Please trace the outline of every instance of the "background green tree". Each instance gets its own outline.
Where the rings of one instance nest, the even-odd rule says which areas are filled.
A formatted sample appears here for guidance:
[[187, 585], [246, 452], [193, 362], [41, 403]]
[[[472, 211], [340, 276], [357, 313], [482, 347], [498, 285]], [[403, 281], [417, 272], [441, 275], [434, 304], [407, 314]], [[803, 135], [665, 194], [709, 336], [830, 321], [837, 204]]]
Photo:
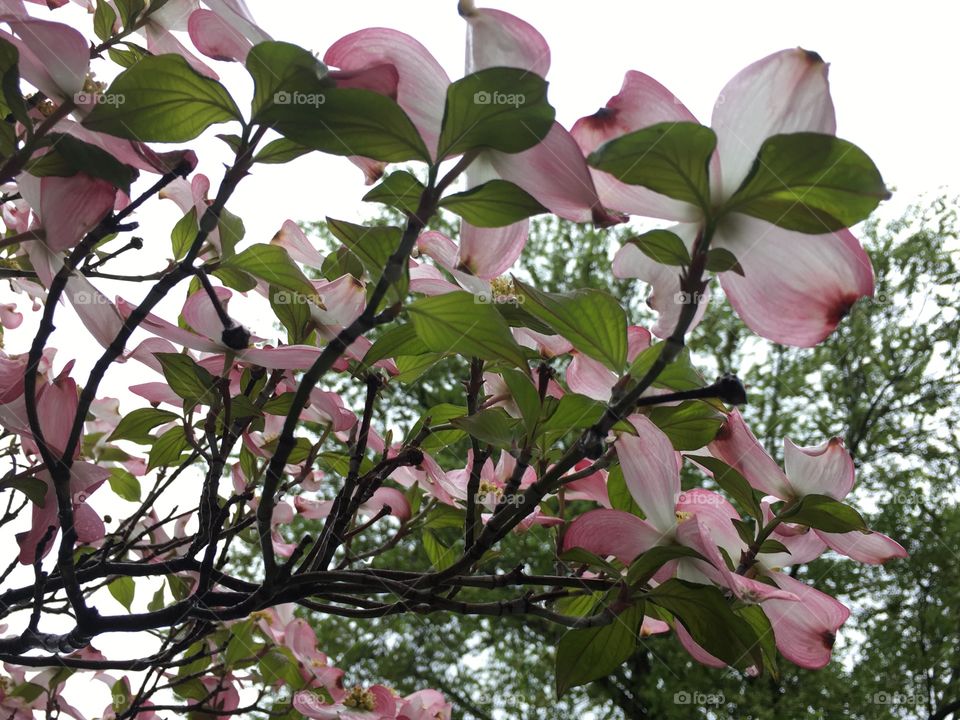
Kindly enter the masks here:
[[[793, 572], [855, 608], [827, 669], [812, 673], [782, 662], [779, 677], [746, 678], [730, 670], [711, 670], [692, 661], [671, 636], [646, 638], [638, 652], [612, 675], [554, 700], [552, 651], [561, 630], [534, 621], [433, 615], [429, 620], [409, 615], [365, 620], [322, 619], [315, 624], [325, 650], [359, 676], [391, 678], [403, 692], [427, 685], [445, 692], [465, 718], [651, 718], [732, 717], [760, 720], [778, 718], [947, 719], [960, 712], [960, 511], [957, 500], [958, 431], [954, 413], [960, 394], [960, 342], [957, 201], [941, 198], [912, 208], [894, 222], [868, 222], [861, 232], [876, 272], [876, 297], [858, 304], [830, 339], [812, 349], [788, 348], [764, 340], [747, 331], [718, 291], [690, 342], [696, 366], [738, 373], [748, 387], [751, 402], [743, 412], [773, 457], [781, 457], [783, 436], [811, 445], [835, 434], [843, 437], [857, 464], [857, 503], [869, 510], [868, 525], [901, 541], [911, 557], [882, 567], [864, 566], [829, 554]], [[631, 233], [629, 228], [599, 231], [553, 219], [536, 219], [517, 272], [540, 289], [556, 292], [587, 286], [606, 290], [626, 302], [636, 324], [649, 319], [642, 283], [607, 281], [611, 254]], [[552, 530], [537, 528], [504, 544], [502, 561], [549, 569], [556, 541]], [[445, 370], [439, 366], [396, 392], [417, 393], [422, 407], [464, 402], [459, 388], [444, 387]], [[377, 562], [423, 551], [412, 532]], [[462, 464], [466, 445], [455, 445], [438, 457]], [[335, 249], [336, 242], [319, 223], [307, 229]], [[390, 421], [408, 427], [416, 418], [391, 415]], [[684, 704], [687, 697], [710, 700], [705, 704]], [[454, 231], [440, 220], [438, 230]], [[385, 212], [381, 222], [395, 221]]]

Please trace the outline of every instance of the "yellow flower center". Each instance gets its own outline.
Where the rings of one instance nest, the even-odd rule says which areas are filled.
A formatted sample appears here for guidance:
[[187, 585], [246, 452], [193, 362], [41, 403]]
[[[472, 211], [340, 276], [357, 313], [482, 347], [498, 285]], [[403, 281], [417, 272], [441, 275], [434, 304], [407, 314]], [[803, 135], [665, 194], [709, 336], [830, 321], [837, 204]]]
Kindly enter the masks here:
[[354, 686], [346, 698], [343, 702], [343, 706], [364, 710], [371, 711], [375, 709], [375, 697], [369, 690], [365, 690], [359, 686]]

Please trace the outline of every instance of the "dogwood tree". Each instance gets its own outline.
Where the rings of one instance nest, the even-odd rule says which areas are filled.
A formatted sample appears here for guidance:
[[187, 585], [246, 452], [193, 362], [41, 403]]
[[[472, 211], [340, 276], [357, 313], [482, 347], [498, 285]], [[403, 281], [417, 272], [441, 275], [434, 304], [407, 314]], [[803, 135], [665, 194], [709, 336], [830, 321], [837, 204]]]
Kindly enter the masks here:
[[[837, 137], [824, 60], [802, 49], [780, 51], [742, 70], [724, 88], [708, 128], [656, 80], [632, 69], [606, 106], [565, 129], [548, 101], [549, 46], [533, 26], [505, 12], [458, 5], [466, 26], [466, 73], [453, 81], [420, 40], [384, 27], [361, 30], [335, 42], [322, 57], [264, 34], [241, 1], [99, 1], [82, 29], [16, 0], [3, 0], [1, 17], [3, 274], [21, 299], [0, 309], [9, 345], [31, 303], [39, 317], [27, 352], [0, 355], [0, 422], [4, 427], [3, 524], [17, 533], [0, 593], [3, 709], [14, 717], [80, 712], [68, 691], [84, 673], [105, 683], [102, 717], [258, 714], [328, 718], [450, 718], [449, 700], [427, 687], [403, 696], [379, 678], [357, 677], [325, 655], [307, 619], [311, 613], [353, 618], [436, 613], [523, 617], [568, 628], [556, 648], [556, 693], [615, 671], [645, 634], [671, 633], [696, 661], [753, 675], [775, 671], [778, 656], [805, 668], [823, 668], [848, 609], [783, 569], [832, 549], [858, 562], [879, 563], [906, 554], [896, 541], [871, 530], [845, 500], [855, 481], [852, 459], [838, 438], [803, 448], [784, 438], [783, 468], [768, 455], [735, 408], [748, 400], [734, 368], [709, 383], [691, 362], [685, 338], [702, 317], [711, 285], [718, 285], [743, 321], [760, 336], [796, 346], [813, 346], [833, 332], [855, 301], [874, 292], [870, 260], [850, 228], [888, 196], [880, 174], [862, 149]], [[325, 255], [286, 217], [269, 244], [246, 240], [234, 193], [263, 164], [292, 162], [309, 152], [343, 156], [358, 166], [357, 194], [400, 211], [397, 227], [326, 221], [341, 247]], [[544, 213], [605, 228], [639, 216], [679, 222], [631, 237], [605, 271], [646, 282], [658, 319], [650, 329], [630, 324], [624, 300], [595, 289], [553, 294], [510, 272], [525, 246], [529, 217]], [[549, 531], [557, 549], [552, 568], [505, 565], [498, 550], [512, 534]], [[220, 178], [197, 174], [196, 139], [215, 135], [234, 155]], [[421, 408], [416, 379], [441, 364], [454, 401]], [[170, 235], [167, 265], [147, 272], [135, 261], [145, 242], [135, 233]], [[241, 63], [253, 89], [250, 105], [237, 101], [211, 65]], [[183, 212], [171, 229], [140, 226], [144, 205], [167, 199]], [[397, 562], [386, 551], [408, 536], [417, 538], [430, 562]], [[116, 384], [118, 363], [140, 363], [146, 382]], [[270, 311], [267, 321], [230, 310], [238, 295]], [[99, 347], [89, 373], [73, 363], [81, 345]], [[460, 218], [455, 234], [429, 228], [442, 212]], [[680, 471], [698, 472], [704, 487], [681, 492]], [[54, 331], [76, 317], [67, 345], [53, 346]], [[131, 289], [111, 299], [99, 287], [109, 280]], [[383, 404], [386, 388], [414, 423]], [[130, 638], [109, 653], [100, 651], [117, 634]]]

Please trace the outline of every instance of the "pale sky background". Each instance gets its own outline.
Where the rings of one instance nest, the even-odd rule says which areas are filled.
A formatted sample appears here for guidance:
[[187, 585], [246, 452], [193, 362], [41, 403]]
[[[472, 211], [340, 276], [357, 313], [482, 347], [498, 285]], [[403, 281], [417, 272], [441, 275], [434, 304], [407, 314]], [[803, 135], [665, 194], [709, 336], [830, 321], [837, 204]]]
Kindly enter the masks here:
[[[781, 3], [757, 2], [554, 2], [517, 1], [485, 3], [521, 16], [540, 30], [552, 48], [550, 99], [568, 129], [577, 118], [594, 112], [618, 91], [626, 70], [647, 72], [671, 90], [707, 125], [718, 91], [739, 69], [777, 50], [798, 46], [817, 51], [828, 62], [840, 136], [859, 145], [874, 159], [888, 185], [898, 191], [882, 212], [892, 217], [920, 195], [946, 186], [960, 192], [960, 146], [958, 89], [960, 6], [952, 3], [832, 2]], [[463, 73], [465, 24], [457, 14], [455, 0], [315, 2], [300, 0], [247, 0], [262, 27], [276, 39], [294, 42], [321, 55], [338, 37], [367, 26], [387, 26], [411, 33], [430, 49], [454, 80]], [[359, 201], [366, 191], [360, 171], [343, 158], [315, 154], [282, 166], [257, 166], [227, 206], [245, 220], [248, 242], [267, 242], [286, 219], [313, 220], [327, 215], [357, 221], [377, 210]], [[136, 261], [136, 272], [159, 270], [170, 253], [169, 233], [180, 214], [170, 202], [155, 203], [139, 215], [147, 247]], [[64, 311], [52, 344], [61, 349], [58, 366], [71, 357], [79, 358], [75, 376], [82, 382], [99, 349]], [[216, 126], [192, 145], [201, 157], [201, 168], [216, 185], [229, 155], [213, 133], [233, 131], [229, 126]], [[0, 303], [15, 301], [28, 318], [20, 330], [6, 333], [7, 352], [26, 352], [37, 320], [23, 297], [14, 294], [0, 286]], [[108, 395], [121, 396], [126, 385], [160, 378], [133, 361], [115, 369], [102, 387]], [[211, 61], [243, 108], [250, 91], [242, 68]], [[50, 15], [31, 6], [31, 11], [48, 19], [69, 18], [89, 36], [92, 21], [74, 6]], [[139, 300], [148, 288], [104, 282], [98, 286], [110, 297], [121, 292], [128, 300]], [[181, 289], [163, 307], [171, 320], [184, 297]], [[269, 318], [259, 317], [251, 326], [270, 337]], [[143, 403], [125, 402], [124, 411]]]

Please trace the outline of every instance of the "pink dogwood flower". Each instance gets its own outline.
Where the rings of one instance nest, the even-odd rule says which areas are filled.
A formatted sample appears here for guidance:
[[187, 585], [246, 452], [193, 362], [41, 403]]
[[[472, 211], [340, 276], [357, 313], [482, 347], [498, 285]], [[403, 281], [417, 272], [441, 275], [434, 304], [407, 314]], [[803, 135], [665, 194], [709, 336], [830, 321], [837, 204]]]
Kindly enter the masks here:
[[[739, 412], [735, 410], [730, 413], [724, 426], [709, 447], [712, 453], [742, 474], [753, 487], [778, 499], [793, 502], [811, 494], [825, 495], [840, 502], [851, 492], [855, 481], [853, 461], [839, 437], [817, 446], [801, 447], [784, 438], [784, 467], [783, 471], [765, 451], [745, 423]], [[908, 556], [906, 550], [898, 543], [882, 533], [856, 530], [844, 533], [827, 532], [813, 528], [814, 533], [830, 548], [841, 554], [863, 563], [880, 564], [892, 559]]]
[[[719, 272], [719, 282], [735, 311], [753, 331], [770, 340], [796, 346], [812, 346], [830, 334], [858, 298], [873, 294], [873, 273], [869, 258], [858, 241], [848, 230], [811, 235], [789, 231], [743, 214], [726, 213], [718, 224], [711, 246], [731, 251], [745, 273]], [[836, 121], [827, 78], [827, 66], [817, 54], [798, 49], [780, 51], [745, 68], [724, 87], [714, 108], [712, 126], [717, 136], [717, 149], [710, 167], [711, 201], [718, 206], [733, 195], [747, 175], [764, 140], [776, 134], [804, 132], [835, 134]], [[694, 116], [665, 87], [642, 73], [629, 71], [619, 93], [594, 115], [580, 119], [571, 131], [585, 154], [614, 138], [664, 121], [697, 122]], [[700, 209], [639, 186], [625, 185], [606, 173], [594, 170], [593, 177], [603, 205], [625, 212], [680, 222], [672, 230], [691, 246], [703, 220]], [[663, 338], [672, 331], [685, 299], [680, 293], [678, 269], [657, 264], [631, 243], [619, 250], [612, 267], [616, 277], [638, 277], [651, 285], [648, 303], [661, 314], [653, 334]]]

